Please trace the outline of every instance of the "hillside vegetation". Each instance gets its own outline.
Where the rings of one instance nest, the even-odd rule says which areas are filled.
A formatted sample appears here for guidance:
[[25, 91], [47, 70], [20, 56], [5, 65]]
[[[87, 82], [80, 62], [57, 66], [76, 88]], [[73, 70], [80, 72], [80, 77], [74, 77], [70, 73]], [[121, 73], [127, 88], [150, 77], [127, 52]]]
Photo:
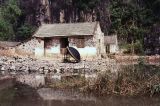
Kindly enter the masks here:
[[100, 22], [103, 32], [107, 35], [113, 34], [117, 34], [121, 45], [129, 48], [131, 46], [138, 47], [137, 52], [143, 52], [143, 36], [152, 33], [152, 28], [160, 24], [160, 0], [43, 0], [46, 4], [41, 3], [41, 0], [33, 0], [35, 1], [29, 0], [28, 1], [22, 0], [1, 0], [0, 3], [0, 40], [5, 40], [22, 41], [30, 37], [39, 26], [43, 23], [60, 23], [61, 16], [60, 13], [63, 13], [64, 17], [64, 23], [75, 22], [98, 21]]

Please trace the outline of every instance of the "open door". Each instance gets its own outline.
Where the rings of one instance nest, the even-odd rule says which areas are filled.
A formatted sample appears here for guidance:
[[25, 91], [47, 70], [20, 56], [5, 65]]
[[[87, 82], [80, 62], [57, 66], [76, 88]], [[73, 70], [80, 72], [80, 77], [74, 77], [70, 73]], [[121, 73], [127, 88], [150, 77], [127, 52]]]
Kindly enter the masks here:
[[110, 52], [110, 45], [106, 45], [106, 53], [109, 54]]
[[69, 43], [68, 38], [61, 38], [60, 40], [60, 44], [61, 54], [65, 55], [67, 52], [67, 46], [69, 46]]

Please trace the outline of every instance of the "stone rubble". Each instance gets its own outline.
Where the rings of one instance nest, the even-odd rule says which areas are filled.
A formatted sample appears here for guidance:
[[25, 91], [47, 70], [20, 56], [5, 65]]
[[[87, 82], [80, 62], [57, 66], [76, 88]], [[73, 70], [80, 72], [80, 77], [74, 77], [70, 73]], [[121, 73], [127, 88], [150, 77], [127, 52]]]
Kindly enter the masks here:
[[45, 85], [45, 77], [49, 77], [47, 76], [49, 75], [51, 79], [58, 80], [60, 80], [62, 77], [76, 75], [83, 75], [87, 78], [89, 79], [96, 76], [98, 72], [105, 71], [110, 70], [108, 71], [114, 72], [119, 68], [114, 66], [117, 66], [115, 60], [105, 59], [98, 60], [92, 61], [82, 61], [79, 63], [63, 63], [58, 61], [48, 60], [44, 60], [36, 59], [28, 57], [20, 57], [14, 56], [12, 57], [0, 56], [0, 76], [11, 75], [11, 76], [16, 77], [17, 81], [22, 83], [25, 84], [29, 85], [33, 87], [38, 87], [44, 85]]
[[79, 72], [81, 73], [85, 71], [87, 73], [97, 72], [102, 71], [108, 70], [112, 71], [116, 71], [115, 70], [116, 63], [115, 60], [104, 59], [92, 61], [83, 61], [79, 63], [64, 63], [56, 61], [50, 60], [43, 60], [35, 59], [28, 57], [11, 57], [1, 56], [0, 59], [0, 68], [1, 74], [4, 70], [6, 74], [7, 73], [10, 73], [15, 72], [15, 74], [29, 74], [33, 73], [42, 74], [55, 73], [53, 74], [59, 73], [63, 74], [68, 73], [75, 73]]

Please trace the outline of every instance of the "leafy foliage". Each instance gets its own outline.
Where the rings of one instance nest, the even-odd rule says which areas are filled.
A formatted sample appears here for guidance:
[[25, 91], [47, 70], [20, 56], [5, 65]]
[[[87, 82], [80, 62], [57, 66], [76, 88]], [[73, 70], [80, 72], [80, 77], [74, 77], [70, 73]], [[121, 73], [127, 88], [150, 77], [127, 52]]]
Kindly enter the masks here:
[[80, 10], [84, 10], [88, 11], [91, 10], [96, 7], [96, 4], [101, 0], [75, 0], [76, 5]]
[[[160, 22], [160, 0], [109, 0], [110, 1], [109, 8], [108, 7], [108, 0], [62, 0], [61, 2], [65, 2], [68, 7], [66, 8], [70, 7], [70, 5], [76, 9], [76, 14], [80, 15], [82, 10], [85, 13], [96, 11], [94, 12], [97, 16], [97, 20], [100, 21], [101, 26], [103, 30], [106, 34], [110, 34], [115, 33], [118, 35], [119, 41], [122, 41], [121, 42], [130, 46], [132, 46], [128, 48], [134, 48], [135, 50], [130, 50], [132, 51], [137, 51], [136, 49], [140, 48], [143, 49], [143, 45], [142, 41], [144, 36], [145, 35], [151, 31], [151, 27], [155, 24], [159, 24]], [[0, 40], [22, 40], [26, 39], [31, 36], [35, 29], [35, 27], [31, 25], [32, 23], [30, 22], [26, 23], [27, 18], [26, 14], [30, 14], [30, 11], [21, 10], [19, 4], [19, 0], [2, 0], [4, 1], [0, 6]], [[36, 20], [36, 11], [32, 13], [32, 18]], [[50, 2], [53, 1], [55, 2], [59, 0], [50, 0]], [[73, 15], [74, 14], [67, 14], [68, 16], [66, 17], [72, 17], [68, 15]], [[83, 18], [79, 20], [83, 22]], [[137, 41], [139, 46], [135, 46], [133, 45], [137, 45]], [[27, 7], [30, 8], [32, 7]], [[60, 13], [55, 13], [58, 14]], [[111, 21], [111, 26], [110, 24]]]
[[2, 6], [1, 4], [0, 11], [0, 40], [24, 40], [31, 36], [34, 31], [35, 31], [35, 27], [34, 27], [30, 25], [28, 24], [30, 23], [25, 24], [27, 23], [20, 22], [19, 18], [21, 17], [22, 13], [21, 9], [20, 9], [18, 4], [19, 0], [8, 0], [4, 2]]
[[8, 40], [6, 39], [10, 38], [10, 36], [13, 32], [13, 30], [11, 26], [10, 28], [10, 24], [7, 22], [1, 17], [0, 18], [0, 40]]
[[21, 14], [21, 11], [18, 6], [17, 1], [18, 0], [10, 0], [7, 2], [6, 3], [2, 8], [2, 14], [6, 21], [7, 19], [9, 23], [10, 22], [12, 24], [14, 24], [17, 20], [18, 16], [22, 15]]
[[17, 24], [17, 20], [18, 16], [22, 15], [21, 14], [21, 11], [18, 6], [17, 0], [9, 0], [5, 2], [0, 8], [0, 39], [3, 40], [9, 40], [13, 39], [15, 35], [14, 28], [16, 25]]
[[25, 24], [23, 25], [17, 29], [17, 35], [16, 33], [17, 37], [16, 35], [17, 39], [18, 40], [22, 40], [20, 41], [30, 38], [33, 33], [34, 32], [36, 28], [28, 24]]
[[160, 20], [158, 17], [159, 14], [157, 14], [159, 11], [160, 7], [158, 3], [159, 3], [159, 0], [154, 0], [154, 2], [151, 0], [140, 0], [142, 1], [136, 0], [121, 1], [117, 0], [110, 0], [111, 5], [110, 3], [111, 23], [112, 21], [111, 27], [109, 31], [109, 33], [114, 33], [118, 34], [119, 39], [125, 43], [130, 43], [128, 44], [135, 43], [136, 43], [137, 40], [141, 42], [142, 44], [143, 36], [145, 35], [149, 32], [150, 32], [152, 26], [157, 23], [160, 22]]

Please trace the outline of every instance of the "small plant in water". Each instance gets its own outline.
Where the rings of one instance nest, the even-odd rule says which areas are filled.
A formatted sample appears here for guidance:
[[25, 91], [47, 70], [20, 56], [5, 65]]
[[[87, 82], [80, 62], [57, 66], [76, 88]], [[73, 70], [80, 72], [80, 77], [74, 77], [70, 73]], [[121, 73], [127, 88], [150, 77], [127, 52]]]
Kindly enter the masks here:
[[149, 94], [153, 95], [159, 93], [160, 93], [160, 67], [150, 65], [146, 65], [141, 63], [140, 65], [135, 65], [125, 66], [117, 73], [112, 73], [112, 74], [107, 71], [105, 74], [100, 74], [96, 81], [91, 86], [89, 85], [86, 90], [87, 91], [97, 94], [109, 94], [128, 95], [132, 95], [130, 96], [137, 95], [142, 95]]
[[144, 65], [145, 63], [145, 59], [143, 57], [139, 57], [138, 60], [138, 64], [140, 65]]
[[160, 84], [158, 85], [153, 85], [151, 89], [151, 95], [149, 96], [153, 96], [153, 95], [158, 93], [159, 95], [160, 91]]

